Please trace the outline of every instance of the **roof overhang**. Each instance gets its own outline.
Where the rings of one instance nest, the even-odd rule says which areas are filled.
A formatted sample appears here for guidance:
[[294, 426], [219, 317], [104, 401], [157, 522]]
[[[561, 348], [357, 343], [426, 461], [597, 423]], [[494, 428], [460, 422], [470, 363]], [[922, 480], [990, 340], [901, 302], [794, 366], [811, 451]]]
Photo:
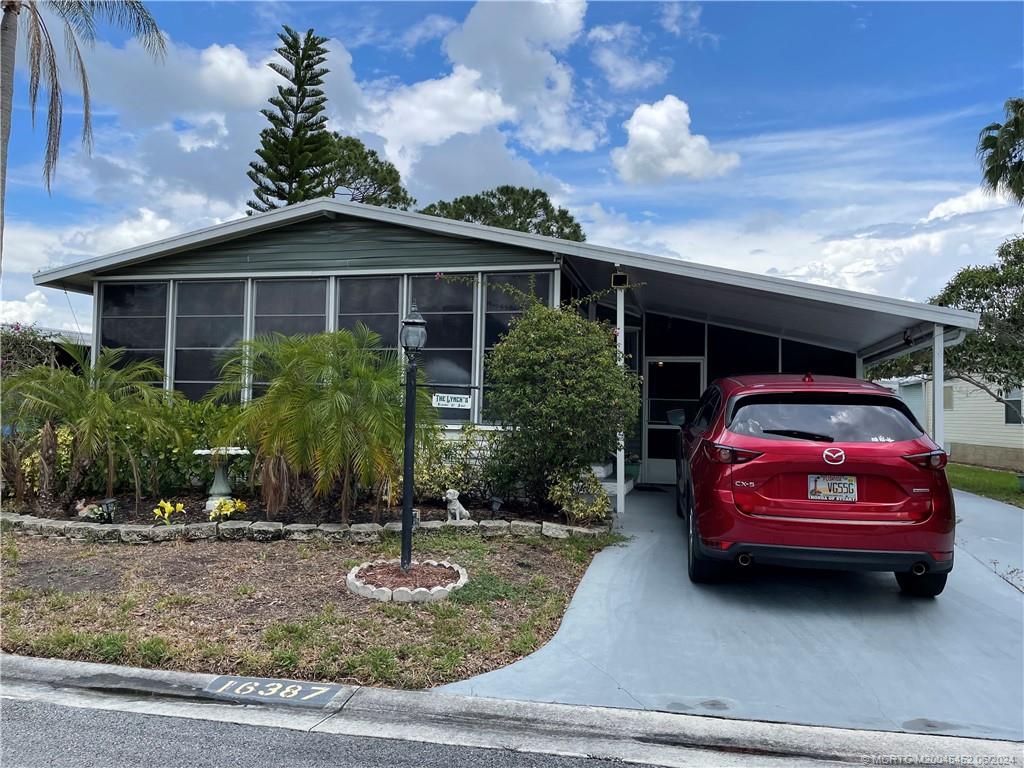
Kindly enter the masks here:
[[91, 293], [93, 280], [109, 271], [213, 245], [322, 216], [342, 216], [364, 219], [456, 238], [478, 240], [567, 257], [593, 291], [610, 286], [610, 273], [619, 267], [628, 270], [634, 283], [645, 283], [636, 300], [647, 310], [725, 324], [858, 353], [871, 363], [902, 354], [931, 342], [927, 338], [936, 323], [945, 327], [950, 343], [978, 327], [979, 314], [965, 311], [691, 262], [684, 260], [571, 241], [386, 208], [328, 199], [318, 199], [202, 229], [123, 251], [35, 273], [36, 285]]

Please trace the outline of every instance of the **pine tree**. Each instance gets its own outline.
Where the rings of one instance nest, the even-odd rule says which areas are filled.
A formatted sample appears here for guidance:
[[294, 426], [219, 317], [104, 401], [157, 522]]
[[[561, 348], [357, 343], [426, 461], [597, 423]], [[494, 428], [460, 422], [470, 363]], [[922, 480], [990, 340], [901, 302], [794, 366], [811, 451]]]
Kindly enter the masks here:
[[326, 97], [320, 87], [328, 70], [322, 66], [326, 59], [326, 38], [316, 35], [311, 28], [302, 38], [286, 24], [279, 35], [282, 45], [275, 50], [287, 63], [270, 62], [268, 66], [288, 81], [286, 85], [277, 86], [277, 95], [268, 100], [273, 109], [260, 110], [271, 125], [260, 132], [261, 146], [255, 151], [259, 159], [251, 162], [247, 175], [254, 184], [253, 199], [248, 202], [249, 213], [262, 212], [324, 195], [324, 171], [331, 159], [333, 139], [326, 129], [327, 117], [323, 114]]

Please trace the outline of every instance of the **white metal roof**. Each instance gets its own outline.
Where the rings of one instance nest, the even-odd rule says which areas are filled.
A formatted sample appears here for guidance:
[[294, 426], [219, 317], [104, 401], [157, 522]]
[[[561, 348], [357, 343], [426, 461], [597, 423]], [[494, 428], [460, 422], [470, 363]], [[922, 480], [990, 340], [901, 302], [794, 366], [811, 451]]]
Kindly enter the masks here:
[[[320, 216], [344, 216], [370, 220], [458, 238], [486, 241], [569, 257], [584, 272], [605, 273], [607, 269], [594, 270], [599, 264], [620, 266], [646, 284], [639, 296], [640, 303], [653, 299], [658, 311], [676, 310], [681, 316], [693, 315], [754, 328], [863, 353], [876, 360], [908, 349], [926, 335], [924, 325], [944, 324], [955, 339], [978, 327], [979, 317], [977, 313], [836, 288], [665, 257], [430, 216], [422, 214], [323, 198], [228, 222], [107, 255], [35, 273], [36, 285], [88, 292], [93, 278], [103, 272], [238, 238]], [[672, 276], [684, 279], [667, 281], [662, 276]], [[593, 289], [605, 287], [606, 283], [590, 285]]]

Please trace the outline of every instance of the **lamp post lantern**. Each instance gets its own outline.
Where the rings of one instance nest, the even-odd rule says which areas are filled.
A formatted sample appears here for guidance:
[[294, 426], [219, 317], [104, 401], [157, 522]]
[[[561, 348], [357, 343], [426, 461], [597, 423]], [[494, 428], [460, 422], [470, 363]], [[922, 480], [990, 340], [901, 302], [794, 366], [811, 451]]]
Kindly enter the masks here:
[[409, 312], [403, 320], [400, 335], [400, 342], [406, 354], [406, 380], [404, 437], [403, 494], [401, 556], [401, 569], [406, 572], [410, 568], [412, 553], [413, 502], [414, 486], [413, 478], [414, 468], [416, 403], [417, 358], [420, 351], [425, 346], [427, 337], [426, 322], [413, 302]]

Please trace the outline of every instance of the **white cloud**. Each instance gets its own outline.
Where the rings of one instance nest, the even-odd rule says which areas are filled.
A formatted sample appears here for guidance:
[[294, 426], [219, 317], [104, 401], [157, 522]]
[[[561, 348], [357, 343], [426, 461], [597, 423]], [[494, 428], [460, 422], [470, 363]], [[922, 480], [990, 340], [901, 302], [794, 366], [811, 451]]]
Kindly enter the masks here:
[[[63, 226], [46, 226], [20, 221], [5, 222], [4, 241], [5, 279], [9, 273], [30, 273], [87, 258], [114, 252], [167, 237], [189, 228], [194, 218], [174, 221], [146, 208], [139, 208], [124, 216], [111, 219], [87, 220]], [[207, 200], [199, 194], [192, 199], [179, 202], [180, 210], [192, 208], [197, 214]]]
[[22, 300], [0, 300], [0, 322], [7, 323], [39, 324], [46, 325], [55, 315], [54, 310], [49, 306], [48, 297], [39, 290], [33, 290], [25, 295]]
[[596, 147], [603, 136], [603, 125], [586, 119], [584, 107], [578, 103], [574, 93], [572, 68], [554, 55], [565, 51], [581, 34], [586, 4], [580, 0], [568, 0], [560, 3], [549, 2], [517, 3], [481, 2], [474, 5], [463, 24], [451, 32], [445, 40], [444, 47], [451, 62], [482, 73], [481, 86], [497, 90], [504, 102], [516, 108], [518, 121], [515, 135], [525, 145], [537, 151], [554, 151], [566, 149], [588, 151]]
[[854, 231], [836, 232], [813, 211], [754, 227], [747, 217], [719, 217], [680, 221], [640, 219], [594, 204], [574, 208], [591, 242], [758, 273], [775, 275], [859, 291], [924, 301], [939, 292], [951, 276], [965, 264], [992, 263], [997, 246], [1010, 234], [1022, 230], [1017, 210], [1010, 208], [956, 214], [925, 223], [915, 220], [867, 225]]
[[613, 89], [622, 91], [646, 88], [663, 82], [671, 68], [671, 62], [664, 59], [643, 59], [642, 31], [638, 26], [621, 23], [594, 27], [587, 33], [587, 40], [595, 46], [591, 57]]
[[702, 44], [706, 42], [714, 45], [718, 44], [719, 36], [704, 29], [701, 24], [702, 7], [696, 3], [688, 2], [669, 2], [661, 4], [658, 21], [662, 28], [671, 34], [695, 43]]
[[977, 186], [966, 193], [948, 199], [934, 206], [922, 221], [927, 222], [967, 213], [976, 213], [1008, 207], [1011, 203], [1003, 193], [993, 194]]
[[561, 182], [534, 169], [528, 160], [516, 153], [508, 144], [507, 136], [493, 126], [475, 134], [459, 134], [439, 145], [424, 148], [406, 180], [409, 190], [418, 200], [421, 206], [443, 199], [447, 200], [462, 195], [471, 194], [503, 184], [543, 188], [554, 194], [563, 188]]
[[[165, 60], [156, 62], [136, 41], [132, 40], [119, 47], [100, 40], [93, 48], [82, 48], [89, 74], [93, 104], [114, 107], [121, 122], [133, 125], [150, 125], [188, 114], [260, 109], [273, 92], [280, 78], [265, 65], [277, 54], [269, 53], [256, 61], [236, 46], [213, 44], [200, 50], [169, 39]], [[76, 78], [67, 78], [63, 85], [68, 93], [79, 94]]]
[[628, 137], [626, 146], [614, 149], [612, 153], [613, 164], [621, 178], [628, 183], [639, 184], [658, 182], [671, 177], [702, 179], [723, 175], [736, 167], [740, 160], [738, 153], [713, 151], [707, 137], [690, 133], [690, 116], [687, 104], [673, 95], [668, 95], [658, 102], [639, 105], [624, 125]]
[[481, 73], [462, 66], [456, 66], [450, 75], [434, 80], [426, 80], [396, 89], [387, 95], [372, 122], [372, 130], [383, 137], [388, 156], [404, 174], [417, 159], [420, 146], [437, 145], [458, 134], [478, 132], [486, 127], [497, 125], [514, 118], [517, 112], [505, 103], [497, 92], [481, 87]]
[[429, 14], [406, 30], [399, 38], [399, 47], [409, 51], [426, 42], [443, 37], [458, 25], [453, 18], [437, 14]]

